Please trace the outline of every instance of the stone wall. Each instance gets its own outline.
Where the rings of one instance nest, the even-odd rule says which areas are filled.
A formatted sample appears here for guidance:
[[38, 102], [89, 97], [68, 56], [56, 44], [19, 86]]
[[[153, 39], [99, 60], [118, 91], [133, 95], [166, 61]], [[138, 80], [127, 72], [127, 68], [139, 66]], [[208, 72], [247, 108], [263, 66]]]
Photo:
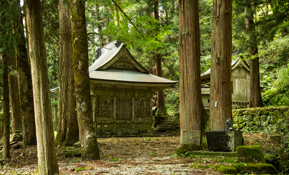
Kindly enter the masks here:
[[284, 126], [289, 117], [289, 107], [266, 107], [262, 108], [251, 108], [239, 109], [233, 110], [233, 118], [234, 128], [236, 128], [244, 132], [262, 132], [270, 134], [278, 133]]

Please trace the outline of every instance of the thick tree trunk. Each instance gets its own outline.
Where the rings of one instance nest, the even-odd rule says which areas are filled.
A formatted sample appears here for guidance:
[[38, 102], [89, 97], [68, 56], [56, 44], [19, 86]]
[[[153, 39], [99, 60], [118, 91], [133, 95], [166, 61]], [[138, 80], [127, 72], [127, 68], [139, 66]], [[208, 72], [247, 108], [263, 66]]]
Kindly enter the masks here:
[[36, 128], [37, 142], [38, 164], [38, 174], [58, 174], [58, 166], [56, 157], [52, 119], [51, 104], [49, 94], [50, 91], [48, 81], [48, 70], [47, 66], [46, 53], [43, 32], [41, 5], [39, 0], [26, 0], [25, 3], [26, 19], [28, 32], [29, 46], [29, 54], [31, 63], [33, 92], [34, 101], [34, 105]]
[[[165, 106], [164, 95], [164, 91], [158, 91], [157, 94], [157, 105], [158, 113], [163, 114], [165, 113]], [[157, 53], [154, 57], [155, 57], [156, 74], [158, 76], [162, 77], [162, 57], [161, 55]], [[157, 0], [155, 0], [154, 3], [154, 16], [157, 21], [159, 21], [159, 4], [158, 6], [159, 1]], [[159, 26], [160, 28], [159, 24], [157, 27], [157, 31], [159, 31]]]
[[[180, 116], [181, 144], [191, 144], [200, 145], [201, 141], [200, 136], [201, 136], [202, 122], [202, 105], [201, 90], [200, 67], [200, 39], [199, 24], [198, 5], [198, 1], [192, 0], [179, 0], [179, 34], [180, 72]], [[192, 134], [194, 139], [189, 140], [192, 136]]]
[[59, 120], [56, 140], [57, 144], [68, 146], [72, 145], [79, 140], [79, 134], [76, 109], [76, 101], [74, 93], [74, 77], [73, 68], [72, 57], [73, 49], [72, 51], [71, 29], [71, 25], [69, 17], [69, 9], [63, 4], [65, 0], [59, 0], [59, 23], [60, 25], [59, 44], [60, 51], [59, 56]]
[[210, 129], [225, 129], [227, 119], [232, 119], [232, 109], [231, 86], [231, 70], [232, 48], [232, 0], [213, 0], [213, 11], [212, 34], [211, 68], [210, 85]]
[[[20, 9], [17, 21], [14, 22], [18, 23], [16, 25], [15, 32], [17, 32], [19, 37], [20, 37], [17, 47], [17, 58], [16, 63], [18, 79], [19, 87], [20, 102], [22, 117], [23, 144], [26, 146], [36, 145], [36, 130], [35, 125], [34, 110], [33, 93], [32, 86], [31, 71], [29, 63], [29, 59], [27, 55], [26, 44], [24, 33], [24, 29], [22, 21], [23, 21], [22, 15]], [[19, 4], [19, 10], [20, 8], [20, 2]]]
[[9, 60], [8, 59], [8, 64], [11, 70], [11, 71], [9, 74], [9, 82], [10, 94], [12, 113], [12, 119], [11, 123], [12, 127], [12, 133], [15, 133], [15, 131], [19, 131], [22, 132], [22, 120], [21, 115], [20, 100], [19, 95], [18, 82], [17, 75], [14, 73], [16, 69], [16, 60], [15, 56], [11, 56]]
[[79, 130], [79, 134], [82, 145], [82, 151], [81, 155], [83, 160], [95, 160], [100, 158], [99, 155], [96, 133], [95, 129], [93, 125], [92, 108], [90, 92], [90, 82], [88, 70], [88, 50], [87, 35], [85, 13], [85, 8], [84, 1], [74, 1], [70, 10], [71, 18], [72, 33], [73, 49], [73, 60], [74, 76], [75, 88], [77, 111]]
[[8, 59], [9, 59], [7, 54], [3, 54], [2, 57], [3, 78], [3, 137], [3, 159], [7, 159], [10, 158], [10, 115], [9, 98], [9, 92], [8, 73]]
[[[250, 107], [262, 107], [263, 105], [260, 89], [259, 67], [259, 57], [255, 57], [254, 59], [250, 58], [250, 62], [249, 60], [250, 66]], [[248, 52], [249, 50], [249, 57], [253, 57], [258, 54], [257, 38], [255, 28], [253, 17], [254, 13], [249, 1], [248, 3], [247, 1], [247, 5], [245, 8], [245, 17], [246, 29], [247, 37], [249, 45]]]

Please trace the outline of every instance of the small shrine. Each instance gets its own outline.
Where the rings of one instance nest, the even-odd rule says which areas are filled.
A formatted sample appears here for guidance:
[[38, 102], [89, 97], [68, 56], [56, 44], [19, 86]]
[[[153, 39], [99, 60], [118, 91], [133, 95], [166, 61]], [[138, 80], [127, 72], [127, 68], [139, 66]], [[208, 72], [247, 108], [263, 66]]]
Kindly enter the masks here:
[[140, 65], [130, 53], [123, 43], [114, 41], [106, 45], [102, 48], [97, 50], [97, 59], [89, 68], [89, 74], [91, 83], [93, 114], [93, 120], [96, 127], [98, 137], [115, 136], [134, 136], [148, 134], [152, 134], [154, 119], [152, 113], [152, 100], [153, 92], [166, 89], [176, 84], [177, 82], [150, 74], [144, 67]]
[[[236, 59], [235, 61], [232, 61], [231, 68], [231, 72], [232, 102], [232, 107], [234, 108], [241, 107], [245, 107], [249, 105], [250, 91], [250, 68], [248, 64], [244, 61], [240, 59]], [[210, 79], [211, 69], [208, 69], [207, 71], [201, 74], [202, 95], [202, 99], [205, 109], [208, 111], [210, 107], [209, 103], [210, 95]]]

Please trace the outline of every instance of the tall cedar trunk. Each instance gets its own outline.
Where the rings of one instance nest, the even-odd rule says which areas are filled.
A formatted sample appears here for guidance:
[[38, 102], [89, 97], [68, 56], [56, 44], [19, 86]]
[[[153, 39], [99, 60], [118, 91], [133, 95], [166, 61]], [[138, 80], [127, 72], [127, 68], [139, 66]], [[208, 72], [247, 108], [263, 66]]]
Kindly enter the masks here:
[[22, 132], [22, 121], [21, 116], [20, 99], [19, 95], [18, 82], [17, 75], [14, 73], [16, 69], [16, 62], [15, 53], [14, 56], [11, 56], [8, 61], [8, 64], [11, 69], [11, 71], [9, 74], [9, 84], [10, 94], [12, 113], [12, 119], [11, 123], [12, 127], [12, 133], [15, 133], [15, 131], [19, 131]]
[[[20, 39], [17, 43], [17, 58], [16, 63], [19, 87], [20, 102], [22, 117], [23, 144], [26, 146], [36, 145], [36, 133], [34, 113], [34, 108], [33, 95], [32, 84], [31, 71], [29, 63], [29, 60], [27, 55], [26, 42], [24, 34], [24, 29], [22, 21], [23, 21], [22, 15], [20, 9], [19, 12], [18, 19], [15, 21], [16, 25], [15, 31], [17, 32]], [[20, 3], [17, 4], [20, 6]]]
[[231, 68], [232, 46], [232, 0], [213, 0], [213, 8], [212, 31], [212, 42], [211, 61], [210, 94], [210, 129], [224, 129], [226, 125], [226, 119], [232, 119], [232, 109], [231, 86]]
[[37, 142], [38, 164], [38, 170], [39, 174], [58, 174], [58, 167], [54, 143], [54, 137], [52, 119], [51, 104], [49, 95], [48, 72], [44, 39], [43, 34], [42, 14], [41, 9], [41, 5], [39, 0], [25, 0], [26, 19], [28, 32], [29, 46], [29, 52], [31, 64], [32, 80], [33, 89], [34, 105], [36, 128]]
[[[249, 64], [250, 62], [250, 107], [262, 107], [263, 105], [260, 89], [259, 67], [259, 57], [255, 57], [254, 59], [250, 59]], [[253, 10], [251, 6], [251, 2], [249, 1], [248, 1], [245, 8], [245, 18], [247, 38], [249, 42], [249, 49], [248, 47], [249, 55], [251, 57], [253, 57], [258, 54], [257, 39], [253, 17]]]
[[82, 145], [82, 156], [81, 154], [83, 160], [92, 160], [99, 159], [99, 151], [97, 141], [96, 133], [95, 129], [93, 125], [92, 110], [91, 98], [90, 93], [90, 82], [88, 70], [88, 50], [87, 35], [85, 13], [85, 6], [84, 1], [74, 1], [72, 5], [70, 10], [71, 18], [72, 34], [73, 48], [73, 58], [74, 78], [76, 99], [77, 111], [79, 130], [79, 135]]
[[[192, 0], [179, 0], [179, 42], [180, 64], [180, 69], [179, 67], [180, 75], [180, 128], [182, 132], [182, 130], [201, 131], [202, 125], [202, 104], [201, 91], [200, 68], [200, 39], [199, 24], [198, 5], [198, 1]], [[181, 144], [183, 143], [185, 138], [184, 139], [182, 135], [181, 140]], [[191, 143], [194, 144], [201, 144], [199, 143]]]
[[[54, 108], [53, 111], [53, 118], [54, 124], [53, 125], [56, 131], [57, 129], [59, 128], [57, 128], [59, 124], [59, 120], [58, 113], [59, 112], [58, 109], [58, 105], [56, 104], [52, 107]], [[55, 99], [56, 101], [56, 98]], [[57, 138], [56, 139], [57, 141]]]
[[[162, 91], [158, 91], [157, 94], [157, 105], [158, 113], [159, 111], [162, 115], [165, 111], [164, 94], [164, 92]], [[161, 55], [157, 53], [154, 57], [155, 57], [156, 74], [158, 76], [162, 77], [162, 59]], [[159, 6], [158, 5], [159, 1], [157, 0], [155, 0], [154, 5], [154, 16], [157, 21], [159, 21], [159, 9], [158, 11]], [[158, 24], [157, 28], [158, 32], [160, 26]]]
[[56, 140], [57, 144], [62, 144], [66, 146], [72, 145], [79, 140], [79, 134], [76, 109], [76, 101], [74, 93], [74, 77], [72, 60], [72, 56], [73, 50], [72, 51], [71, 29], [71, 25], [69, 17], [69, 9], [63, 4], [64, 0], [60, 0], [59, 3], [59, 29], [59, 46], [60, 50], [59, 55], [59, 120]]
[[3, 54], [2, 57], [3, 78], [3, 137], [3, 159], [11, 158], [10, 157], [10, 116], [9, 99], [9, 92], [8, 73], [8, 59], [10, 59], [7, 54]]

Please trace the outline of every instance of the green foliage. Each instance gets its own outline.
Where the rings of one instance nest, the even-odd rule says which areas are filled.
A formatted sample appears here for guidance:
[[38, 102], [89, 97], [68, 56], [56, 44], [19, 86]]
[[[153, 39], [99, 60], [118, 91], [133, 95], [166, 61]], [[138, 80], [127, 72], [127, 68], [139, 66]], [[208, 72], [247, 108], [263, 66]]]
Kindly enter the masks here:
[[285, 118], [283, 123], [285, 123], [280, 127], [282, 127], [283, 133], [281, 139], [280, 159], [281, 168], [283, 173], [284, 174], [289, 174], [289, 113], [287, 113], [286, 118]]
[[86, 169], [86, 167], [77, 167], [75, 170], [76, 172], [85, 171]]
[[17, 44], [17, 42], [20, 36], [17, 35], [17, 33], [14, 33], [13, 30], [15, 27], [15, 22], [20, 14], [20, 6], [18, 1], [14, 1], [4, 0], [0, 2], [0, 21], [1, 25], [0, 26], [0, 54], [4, 52], [8, 53], [12, 55], [15, 54], [15, 48]]
[[289, 84], [288, 80], [289, 76], [289, 63], [288, 59], [289, 55], [289, 46], [288, 44], [289, 40], [289, 36], [283, 37], [276, 37], [272, 42], [260, 49], [260, 56], [262, 64], [260, 66], [260, 85], [263, 89], [265, 91], [262, 95], [263, 101], [266, 106], [289, 106], [289, 88], [288, 90]]
[[289, 80], [288, 82], [289, 76], [289, 63], [287, 66], [280, 69], [279, 70], [277, 73], [277, 79], [272, 83], [272, 87], [263, 93], [263, 99], [264, 103], [268, 106], [288, 106], [289, 104]]
[[165, 94], [167, 94], [166, 97], [166, 103], [165, 103], [168, 114], [172, 115], [175, 114], [179, 114], [179, 84], [178, 84], [173, 88], [172, 88], [165, 90]]
[[234, 128], [236, 128], [244, 132], [263, 132], [269, 134], [279, 133], [283, 133], [284, 120], [285, 120], [284, 116], [286, 116], [289, 110], [289, 108], [287, 107], [266, 107], [264, 108], [253, 108], [239, 109], [233, 110], [233, 118]]
[[109, 159], [109, 161], [114, 162], [122, 161], [122, 159], [118, 158], [111, 158], [113, 159]]

